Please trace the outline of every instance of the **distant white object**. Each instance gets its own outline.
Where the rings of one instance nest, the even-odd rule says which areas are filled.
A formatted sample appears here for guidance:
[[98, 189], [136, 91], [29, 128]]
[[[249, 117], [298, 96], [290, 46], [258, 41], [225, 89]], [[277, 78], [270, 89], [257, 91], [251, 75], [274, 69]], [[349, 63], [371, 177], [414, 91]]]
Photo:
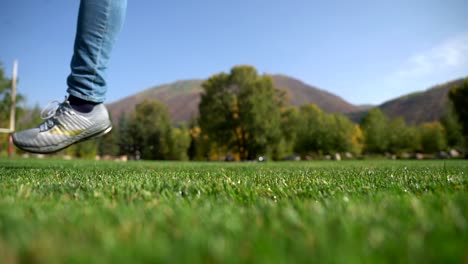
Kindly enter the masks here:
[[335, 153], [334, 158], [334, 160], [339, 161], [341, 161], [341, 155], [339, 153]]
[[456, 158], [460, 156], [460, 154], [457, 150], [453, 149], [452, 148], [449, 152], [450, 157]]

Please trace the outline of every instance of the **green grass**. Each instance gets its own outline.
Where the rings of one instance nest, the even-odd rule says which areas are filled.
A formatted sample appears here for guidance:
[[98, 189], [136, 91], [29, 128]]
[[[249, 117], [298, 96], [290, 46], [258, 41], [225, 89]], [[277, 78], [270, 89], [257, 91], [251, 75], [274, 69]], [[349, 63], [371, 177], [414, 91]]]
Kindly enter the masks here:
[[276, 163], [256, 164], [141, 162], [120, 163], [108, 162], [47, 160], [2, 160], [0, 162], [0, 259], [2, 263], [99, 263], [174, 262], [207, 263], [219, 262], [282, 263], [388, 263], [401, 262], [424, 263], [468, 263], [468, 161], [373, 161]]

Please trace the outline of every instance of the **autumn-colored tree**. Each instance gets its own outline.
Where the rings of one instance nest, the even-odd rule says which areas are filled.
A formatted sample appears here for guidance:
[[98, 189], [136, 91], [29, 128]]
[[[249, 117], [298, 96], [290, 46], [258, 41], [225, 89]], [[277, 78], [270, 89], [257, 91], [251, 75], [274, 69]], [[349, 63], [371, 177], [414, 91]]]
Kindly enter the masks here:
[[222, 73], [212, 76], [202, 84], [203, 90], [199, 107], [200, 116], [199, 121], [200, 127], [213, 143], [221, 147], [225, 147], [227, 151], [237, 152], [242, 160], [251, 160], [268, 153], [281, 139], [280, 118], [281, 97], [275, 88], [271, 77], [266, 75], [259, 76], [256, 69], [250, 66], [236, 66], [228, 73]]

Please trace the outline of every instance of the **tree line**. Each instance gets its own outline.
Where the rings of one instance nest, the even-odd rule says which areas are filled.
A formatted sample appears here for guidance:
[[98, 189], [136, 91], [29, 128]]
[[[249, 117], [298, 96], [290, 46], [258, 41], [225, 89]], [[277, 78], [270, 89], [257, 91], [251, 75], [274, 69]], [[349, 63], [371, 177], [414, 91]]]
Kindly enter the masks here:
[[[158, 101], [146, 100], [137, 105], [131, 113], [121, 115], [112, 132], [101, 138], [75, 145], [63, 151], [64, 155], [93, 158], [97, 155], [104, 156], [127, 156], [134, 159], [157, 160], [255, 160], [259, 158], [277, 160], [296, 158], [318, 158], [339, 153], [355, 157], [363, 155], [388, 154], [402, 156], [412, 153], [421, 153], [432, 154], [451, 149], [466, 150], [468, 130], [466, 109], [468, 94], [468, 82], [450, 91], [450, 102], [440, 121], [415, 125], [407, 125], [403, 118], [389, 118], [378, 108], [371, 109], [362, 119], [358, 125], [342, 114], [325, 112], [314, 104], [307, 104], [300, 107], [289, 106], [287, 96], [282, 90], [276, 88], [271, 77], [267, 75], [260, 75], [253, 66], [235, 66], [228, 73], [220, 73], [212, 76], [202, 84], [203, 90], [199, 107], [199, 117], [186, 124], [173, 125], [167, 107]], [[39, 108], [26, 111], [27, 118], [23, 118], [18, 128], [30, 127], [38, 124]], [[0, 90], [0, 104], [5, 105], [7, 88]]]
[[432, 154], [451, 149], [465, 150], [466, 134], [459, 112], [464, 111], [463, 102], [455, 102], [465, 95], [459, 95], [468, 87], [467, 82], [450, 92], [450, 103], [440, 121], [413, 125], [407, 124], [403, 118], [389, 118], [378, 108], [371, 109], [362, 119], [360, 124], [356, 124], [343, 114], [325, 112], [312, 103], [298, 107], [288, 106], [286, 94], [275, 87], [270, 76], [260, 75], [252, 66], [236, 66], [228, 73], [220, 73], [212, 76], [202, 84], [203, 90], [199, 107], [199, 118], [191, 120], [188, 124], [173, 127], [167, 108], [157, 101], [145, 101], [137, 105], [134, 112], [127, 116], [122, 116], [114, 133], [98, 141], [98, 150], [99, 154], [118, 155], [128, 155], [135, 158], [173, 160], [254, 160], [260, 157], [275, 160], [288, 159], [292, 157], [317, 158], [340, 153], [355, 157], [363, 155], [382, 154], [391, 154], [402, 157], [412, 153], [421, 153]]

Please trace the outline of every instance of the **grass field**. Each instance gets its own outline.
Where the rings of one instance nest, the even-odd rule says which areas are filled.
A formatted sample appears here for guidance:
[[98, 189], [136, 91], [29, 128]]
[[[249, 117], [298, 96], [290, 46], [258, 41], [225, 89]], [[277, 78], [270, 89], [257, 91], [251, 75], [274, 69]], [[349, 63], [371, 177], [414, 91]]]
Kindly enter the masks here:
[[229, 164], [225, 163], [113, 162], [47, 160], [14, 160], [2, 159], [0, 164], [0, 263], [101, 263], [174, 262], [207, 263], [219, 262], [292, 263], [383, 263], [405, 262], [418, 263], [468, 263], [468, 161], [368, 161]]

